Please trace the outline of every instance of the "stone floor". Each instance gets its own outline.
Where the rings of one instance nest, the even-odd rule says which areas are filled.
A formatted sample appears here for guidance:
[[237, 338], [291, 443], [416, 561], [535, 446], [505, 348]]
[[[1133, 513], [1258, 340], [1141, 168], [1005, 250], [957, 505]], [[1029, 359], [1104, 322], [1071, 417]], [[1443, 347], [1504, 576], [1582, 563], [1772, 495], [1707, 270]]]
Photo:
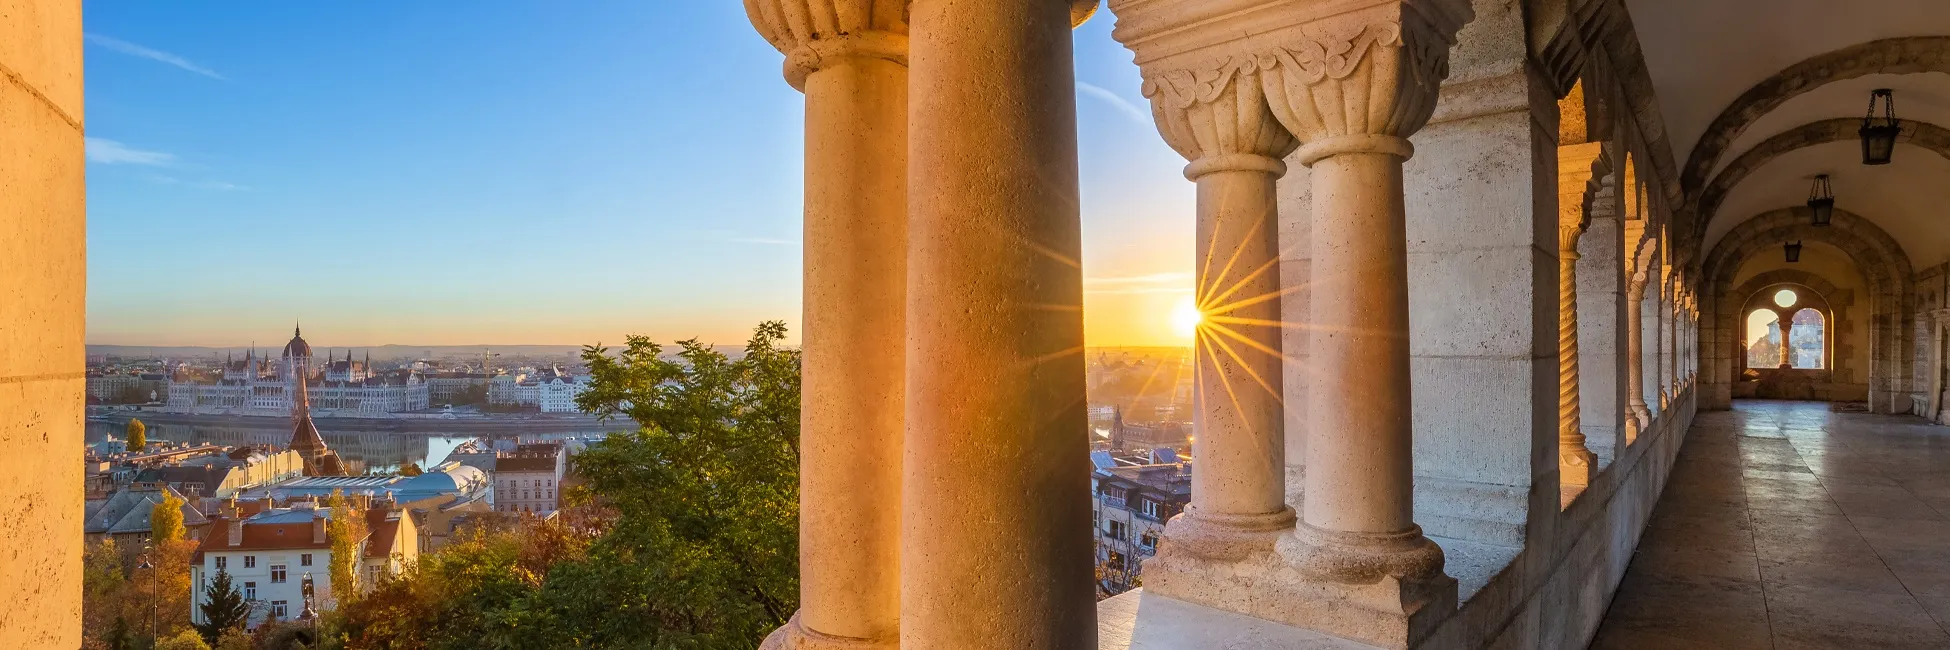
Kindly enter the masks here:
[[1592, 648], [1648, 649], [1950, 648], [1950, 429], [1912, 417], [1832, 412], [1826, 403], [1742, 401], [1730, 412], [1700, 412]]

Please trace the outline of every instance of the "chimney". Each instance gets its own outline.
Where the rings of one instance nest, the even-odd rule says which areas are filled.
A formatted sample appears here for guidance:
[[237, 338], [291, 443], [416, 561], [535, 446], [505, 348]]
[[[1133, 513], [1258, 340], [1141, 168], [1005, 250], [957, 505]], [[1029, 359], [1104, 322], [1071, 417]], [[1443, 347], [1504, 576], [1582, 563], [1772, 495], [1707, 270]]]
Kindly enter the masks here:
[[238, 517], [232, 517], [226, 521], [228, 537], [227, 540], [228, 545], [233, 547], [241, 545], [243, 532], [243, 520]]
[[313, 544], [321, 544], [326, 542], [326, 526], [327, 518], [314, 514], [312, 521]]

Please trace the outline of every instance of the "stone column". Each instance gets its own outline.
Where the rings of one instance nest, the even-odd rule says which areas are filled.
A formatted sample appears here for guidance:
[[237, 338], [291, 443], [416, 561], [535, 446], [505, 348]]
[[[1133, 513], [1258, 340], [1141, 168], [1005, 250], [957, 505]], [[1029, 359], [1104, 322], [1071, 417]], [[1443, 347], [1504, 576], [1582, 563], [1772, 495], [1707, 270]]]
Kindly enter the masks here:
[[1583, 201], [1593, 172], [1592, 163], [1602, 151], [1600, 142], [1559, 146], [1558, 265], [1558, 344], [1559, 371], [1558, 380], [1558, 428], [1560, 485], [1567, 488], [1588, 486], [1597, 465], [1596, 458], [1587, 446], [1580, 419], [1577, 273], [1579, 240], [1591, 222]]
[[1778, 350], [1779, 368], [1788, 369], [1792, 367], [1791, 337], [1792, 325], [1789, 314], [1781, 314], [1778, 319], [1781, 342]]
[[1585, 446], [1602, 458], [1616, 458], [1618, 449], [1623, 446], [1627, 413], [1625, 338], [1630, 327], [1626, 321], [1623, 222], [1619, 217], [1619, 199], [1615, 175], [1600, 177], [1589, 208], [1590, 224], [1579, 242], [1578, 285], [1579, 387], [1580, 424], [1587, 437]]
[[82, 3], [76, 0], [50, 0], [0, 9], [0, 131], [0, 449], [0, 485], [8, 496], [0, 505], [0, 597], [0, 648], [73, 648], [81, 646], [83, 591], [82, 495], [85, 400], [85, 299], [87, 288]]
[[1191, 161], [1184, 174], [1197, 184], [1195, 283], [1197, 302], [1204, 317], [1196, 338], [1196, 404], [1193, 457], [1196, 467], [1190, 505], [1168, 524], [1160, 554], [1145, 563], [1148, 591], [1203, 603], [1213, 591], [1231, 588], [1222, 571], [1206, 565], [1213, 561], [1236, 561], [1271, 553], [1278, 536], [1292, 528], [1297, 515], [1285, 502], [1282, 310], [1275, 183], [1287, 171], [1282, 159], [1299, 144], [1269, 113], [1259, 74], [1250, 66], [1234, 70], [1216, 86], [1194, 83], [1182, 56], [1164, 60], [1142, 59], [1147, 92], [1161, 133], [1172, 147]]
[[[903, 360], [907, 230], [907, 27], [899, 7], [862, 0], [747, 0], [748, 16], [762, 35], [785, 55], [787, 81], [806, 94], [803, 345], [801, 450], [800, 611], [766, 641], [765, 648], [846, 649], [895, 648], [899, 632], [900, 492], [905, 370]], [[805, 20], [806, 16], [830, 12], [831, 21]]]
[[1311, 168], [1312, 232], [1311, 335], [1307, 472], [1301, 521], [1280, 543], [1280, 553], [1309, 580], [1338, 587], [1384, 616], [1364, 629], [1332, 630], [1371, 642], [1405, 646], [1427, 632], [1413, 615], [1427, 605], [1453, 600], [1455, 583], [1442, 573], [1443, 554], [1413, 520], [1412, 410], [1403, 164], [1414, 152], [1407, 138], [1429, 119], [1447, 69], [1447, 53], [1460, 26], [1474, 16], [1468, 1], [1412, 3], [1388, 1], [1308, 23], [1289, 47], [1274, 51], [1264, 72], [1272, 113], [1304, 142], [1296, 160]]
[[910, 43], [906, 440], [902, 489], [900, 646], [905, 650], [955, 649], [1094, 648], [1096, 640], [1082, 317], [1082, 280], [1071, 5], [1047, 0], [914, 0], [908, 4]]
[[1643, 315], [1647, 280], [1645, 270], [1642, 265], [1628, 281], [1626, 304], [1628, 329], [1627, 338], [1627, 362], [1628, 412], [1626, 439], [1628, 443], [1634, 441], [1650, 424], [1651, 413], [1645, 398], [1644, 368], [1646, 363], [1644, 348], [1645, 319]]

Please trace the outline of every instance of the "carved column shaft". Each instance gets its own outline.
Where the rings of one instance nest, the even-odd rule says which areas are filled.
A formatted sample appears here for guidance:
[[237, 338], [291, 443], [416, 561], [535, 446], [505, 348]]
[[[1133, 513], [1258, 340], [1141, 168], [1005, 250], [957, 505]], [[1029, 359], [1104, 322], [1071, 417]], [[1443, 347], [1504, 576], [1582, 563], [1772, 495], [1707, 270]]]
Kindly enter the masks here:
[[1792, 368], [1792, 348], [1791, 339], [1792, 323], [1785, 315], [1778, 320], [1780, 336], [1780, 344], [1778, 348], [1779, 367], [1783, 369]]
[[1577, 284], [1578, 240], [1590, 223], [1583, 199], [1593, 172], [1592, 163], [1602, 151], [1602, 144], [1593, 142], [1559, 147], [1559, 242], [1559, 427], [1560, 483], [1565, 486], [1587, 486], [1596, 467], [1596, 456], [1589, 450], [1582, 427], [1580, 410]]
[[1646, 282], [1641, 272], [1628, 280], [1626, 305], [1628, 330], [1627, 341], [1627, 373], [1628, 395], [1627, 442], [1633, 441], [1650, 423], [1650, 410], [1645, 400], [1644, 369], [1646, 361], [1644, 351], [1644, 319], [1642, 315]]
[[900, 487], [902, 462], [907, 222], [907, 101], [906, 28], [897, 5], [866, 0], [746, 0], [747, 14], [762, 36], [786, 55], [785, 76], [792, 86], [805, 92], [804, 314], [801, 418], [800, 611], [765, 643], [766, 649], [890, 649], [898, 641]]

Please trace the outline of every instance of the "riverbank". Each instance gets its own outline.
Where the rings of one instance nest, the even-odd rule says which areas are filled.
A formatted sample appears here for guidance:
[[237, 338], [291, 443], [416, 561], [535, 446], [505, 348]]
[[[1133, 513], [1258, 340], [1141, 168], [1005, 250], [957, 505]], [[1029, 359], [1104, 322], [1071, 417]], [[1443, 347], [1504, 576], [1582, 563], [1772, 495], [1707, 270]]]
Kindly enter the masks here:
[[[483, 414], [466, 417], [388, 418], [316, 417], [312, 419], [319, 429], [340, 432], [455, 433], [562, 433], [596, 431], [624, 431], [636, 429], [636, 424], [626, 419], [603, 421], [593, 416], [578, 414]], [[132, 419], [140, 419], [146, 424], [261, 429], [290, 428], [290, 417], [216, 414], [189, 414], [148, 411], [113, 410], [105, 413], [91, 412], [87, 420], [122, 425]]]

